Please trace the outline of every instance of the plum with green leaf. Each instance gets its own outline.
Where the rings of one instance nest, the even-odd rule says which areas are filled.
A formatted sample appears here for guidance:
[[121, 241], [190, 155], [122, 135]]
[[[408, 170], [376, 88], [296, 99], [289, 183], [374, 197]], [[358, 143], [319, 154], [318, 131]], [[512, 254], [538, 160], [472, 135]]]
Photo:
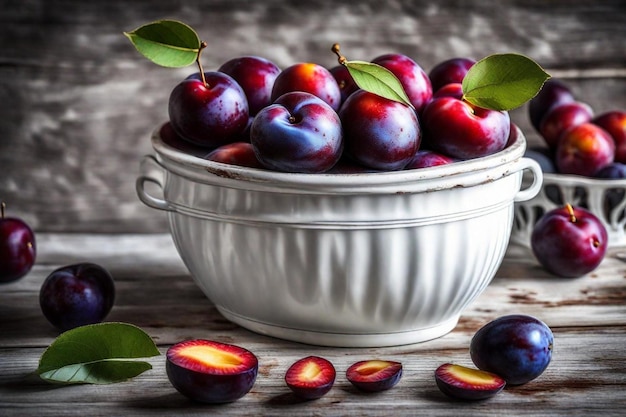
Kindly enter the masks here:
[[508, 112], [487, 109], [452, 97], [443, 97], [432, 100], [426, 107], [422, 115], [424, 130], [424, 140], [429, 148], [449, 156], [463, 160], [475, 158], [492, 154], [504, 149], [510, 133], [510, 120]]
[[194, 144], [212, 148], [239, 140], [248, 126], [249, 118], [248, 102], [244, 91], [241, 87], [233, 78], [222, 72], [203, 72], [203, 76], [193, 75], [176, 85], [170, 94], [168, 108], [170, 122], [174, 130], [183, 138]]
[[189, 66], [195, 62], [198, 67], [198, 73], [192, 75], [175, 86], [169, 97], [168, 111], [171, 125], [179, 136], [197, 145], [213, 148], [240, 139], [249, 122], [249, 107], [246, 95], [242, 87], [231, 76], [219, 71], [204, 72], [201, 63], [201, 52], [207, 47], [207, 43], [200, 40], [196, 32], [186, 24], [173, 20], [159, 20], [142, 26], [132, 31], [124, 33], [142, 55], [161, 66], [179, 68]]
[[424, 108], [421, 119], [424, 129], [424, 143], [426, 147], [451, 157], [463, 160], [487, 156], [502, 150], [508, 143], [511, 130], [511, 122], [508, 112], [526, 102], [543, 84], [549, 76], [542, 68], [525, 56], [516, 54], [500, 54], [487, 57], [475, 63], [468, 71], [462, 81], [462, 99], [446, 96], [433, 99]]
[[429, 77], [420, 65], [414, 60], [407, 55], [395, 53], [391, 53], [378, 56], [371, 61], [387, 69], [398, 78], [416, 112], [419, 114], [432, 98], [433, 90]]

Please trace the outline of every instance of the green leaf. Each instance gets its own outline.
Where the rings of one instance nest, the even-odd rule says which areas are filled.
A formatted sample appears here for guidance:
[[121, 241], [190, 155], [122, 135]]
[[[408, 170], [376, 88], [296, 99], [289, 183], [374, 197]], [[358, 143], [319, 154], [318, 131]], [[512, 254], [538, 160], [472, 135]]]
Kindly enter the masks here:
[[50, 382], [69, 384], [89, 383], [94, 384], [109, 384], [123, 381], [136, 376], [152, 368], [151, 364], [136, 359], [156, 356], [160, 354], [151, 337], [138, 327], [124, 323], [108, 322], [78, 327], [62, 333], [42, 354], [37, 371], [41, 378]]
[[189, 26], [181, 22], [173, 20], [160, 20], [142, 26], [130, 32], [124, 32], [124, 33], [140, 53], [155, 63], [162, 66], [175, 68], [184, 67], [190, 65], [196, 61], [201, 46], [201, 42], [196, 32]]
[[477, 106], [494, 110], [507, 111], [519, 107], [534, 97], [541, 89], [546, 80], [551, 76], [531, 59], [523, 55], [510, 53], [508, 54], [497, 54], [491, 55], [475, 63], [470, 69], [463, 80], [462, 85], [465, 100]]
[[389, 70], [377, 64], [363, 61], [346, 61], [345, 64], [348, 70], [358, 87], [369, 92], [376, 94], [385, 98], [405, 104], [412, 108], [413, 107], [402, 85], [396, 76]]

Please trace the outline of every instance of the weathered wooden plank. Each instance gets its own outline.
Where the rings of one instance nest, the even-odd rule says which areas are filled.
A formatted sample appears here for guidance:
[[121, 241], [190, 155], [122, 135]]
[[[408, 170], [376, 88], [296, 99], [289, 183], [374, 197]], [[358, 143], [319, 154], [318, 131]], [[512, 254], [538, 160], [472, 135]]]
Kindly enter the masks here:
[[[479, 58], [494, 52], [514, 51], [530, 55], [556, 75], [565, 77], [595, 109], [626, 108], [626, 43], [626, 10], [620, 0], [582, 1], [521, 2], [513, 0], [464, 3], [450, 0], [433, 3], [423, 1], [359, 2], [319, 0], [304, 2], [275, 0], [266, 2], [232, 1], [186, 2], [99, 0], [81, 3], [63, 0], [1, 0], [0, 5], [0, 164], [0, 198], [8, 202], [11, 212], [24, 216], [37, 230], [57, 232], [161, 232], [166, 230], [165, 215], [141, 205], [133, 189], [140, 157], [151, 150], [147, 139], [153, 127], [167, 118], [166, 104], [170, 89], [192, 69], [172, 70], [156, 67], [138, 55], [121, 33], [158, 18], [177, 18], [192, 24], [211, 45], [203, 57], [206, 69], [215, 69], [224, 61], [237, 55], [254, 53], [266, 56], [283, 67], [305, 60], [333, 66], [336, 58], [328, 49], [333, 42], [341, 42], [344, 52], [354, 59], [367, 59], [390, 51], [410, 54], [427, 70], [443, 59], [461, 55]], [[526, 131], [531, 142], [539, 139], [529, 126], [525, 112], [513, 112], [513, 119]]]
[[[52, 389], [49, 385], [37, 379], [32, 373], [42, 352], [42, 348], [0, 349], [3, 362], [0, 378], [0, 414], [15, 416], [36, 414], [41, 416], [78, 415], [114, 415], [137, 416], [178, 414], [193, 415], [209, 412], [221, 415], [346, 415], [370, 416], [381, 415], [414, 415], [419, 411], [435, 416], [462, 413], [466, 415], [518, 415], [521, 409], [527, 415], [591, 415], [599, 412], [605, 415], [618, 415], [626, 404], [626, 373], [621, 365], [626, 358], [623, 348], [626, 327], [617, 327], [598, 332], [583, 328], [558, 330], [555, 334], [555, 351], [552, 363], [541, 377], [523, 386], [509, 388], [489, 401], [473, 403], [451, 401], [438, 391], [433, 376], [435, 368], [446, 361], [472, 366], [466, 346], [453, 349], [423, 349], [416, 347], [358, 350], [325, 349], [241, 336], [235, 342], [253, 351], [259, 357], [259, 376], [251, 392], [236, 403], [217, 406], [194, 404], [175, 391], [168, 381], [165, 371], [164, 347], [160, 349], [162, 355], [149, 360], [154, 369], [128, 382], [101, 387], [75, 386]], [[337, 368], [337, 378], [333, 389], [322, 399], [312, 402], [300, 402], [291, 395], [283, 380], [284, 374], [291, 363], [310, 354], [325, 356]], [[391, 390], [380, 394], [364, 394], [354, 389], [345, 378], [345, 370], [354, 361], [374, 357], [402, 361], [404, 370], [401, 382]]]
[[[40, 255], [33, 271], [22, 280], [2, 286], [0, 298], [0, 415], [20, 416], [99, 415], [151, 416], [158, 415], [204, 415], [208, 412], [223, 415], [406, 415], [518, 415], [522, 409], [525, 415], [620, 415], [626, 405], [626, 372], [622, 365], [625, 360], [626, 322], [625, 264], [614, 256], [620, 250], [614, 250], [592, 274], [576, 279], [554, 279], [543, 272], [523, 247], [511, 246], [493, 283], [467, 310], [456, 328], [448, 335], [425, 343], [385, 348], [347, 349], [311, 346], [258, 335], [226, 322], [193, 283], [180, 260], [168, 235], [40, 234]], [[128, 382], [106, 386], [51, 387], [33, 374], [43, 350], [59, 334], [43, 318], [38, 305], [38, 291], [45, 276], [56, 267], [81, 260], [99, 263], [108, 268], [116, 280], [118, 298], [109, 319], [134, 323], [148, 332], [159, 346], [162, 356], [149, 359], [153, 369]], [[445, 361], [471, 366], [468, 349], [472, 334], [490, 319], [514, 312], [534, 315], [546, 321], [555, 333], [555, 351], [552, 363], [541, 377], [523, 386], [509, 388], [489, 401], [474, 403], [450, 401], [438, 391], [433, 378], [434, 369]], [[209, 406], [192, 403], [176, 392], [167, 380], [163, 355], [170, 344], [189, 338], [210, 338], [247, 347], [259, 357], [260, 371], [253, 390], [236, 403], [219, 406]], [[311, 354], [321, 355], [332, 361], [338, 372], [336, 384], [329, 394], [317, 401], [301, 403], [291, 395], [283, 380], [287, 368], [293, 361]], [[393, 390], [378, 394], [364, 394], [355, 390], [345, 378], [345, 371], [352, 362], [373, 357], [402, 361], [404, 368], [403, 380]]]

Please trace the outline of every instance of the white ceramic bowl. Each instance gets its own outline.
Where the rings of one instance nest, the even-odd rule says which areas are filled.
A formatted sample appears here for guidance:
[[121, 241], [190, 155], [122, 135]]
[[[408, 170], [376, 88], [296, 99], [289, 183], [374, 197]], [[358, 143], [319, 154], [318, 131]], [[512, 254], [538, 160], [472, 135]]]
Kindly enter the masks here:
[[[151, 138], [156, 155], [145, 156], [136, 185], [139, 198], [148, 206], [167, 211], [171, 235], [181, 257], [199, 287], [227, 319], [253, 331], [285, 339], [318, 345], [350, 347], [392, 346], [420, 342], [442, 336], [454, 328], [464, 308], [482, 292], [494, 276], [504, 256], [511, 233], [514, 202], [532, 198], [541, 187], [542, 172], [536, 162], [523, 156], [526, 143], [521, 131], [512, 146], [492, 156], [431, 168], [380, 173], [342, 174], [294, 174], [247, 168], [208, 161], [185, 153], [163, 142], [157, 130]], [[145, 183], [157, 183], [163, 190], [163, 199], [149, 194]], [[531, 172], [535, 181], [521, 190], [522, 172]]]
[[541, 216], [550, 210], [568, 203], [586, 208], [596, 215], [605, 227], [609, 238], [609, 247], [626, 246], [626, 180], [589, 178], [580, 176], [549, 173], [545, 173], [543, 179], [543, 185], [539, 193], [532, 199], [515, 204], [515, 217], [511, 241], [530, 248], [530, 239], [534, 226]]

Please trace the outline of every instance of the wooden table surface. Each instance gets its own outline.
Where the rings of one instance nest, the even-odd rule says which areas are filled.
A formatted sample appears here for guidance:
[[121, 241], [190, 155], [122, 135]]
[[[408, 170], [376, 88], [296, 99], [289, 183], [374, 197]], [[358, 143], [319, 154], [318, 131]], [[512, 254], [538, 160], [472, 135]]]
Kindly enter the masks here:
[[[626, 263], [620, 260], [621, 249], [612, 249], [598, 269], [589, 275], [575, 279], [555, 279], [539, 268], [528, 249], [511, 244], [501, 267], [491, 285], [464, 313], [457, 327], [450, 333], [438, 339], [415, 345], [369, 349], [325, 348], [288, 342], [255, 334], [226, 321], [196, 287], [179, 258], [168, 235], [40, 234], [38, 238], [38, 260], [32, 271], [23, 279], [0, 287], [0, 416], [61, 416], [260, 415], [308, 416], [331, 415], [378, 416], [416, 415], [494, 415], [578, 415], [591, 416], [626, 415]], [[117, 300], [107, 321], [122, 321], [138, 325], [153, 337], [163, 355], [149, 359], [154, 368], [129, 381], [110, 385], [55, 386], [42, 381], [34, 373], [42, 353], [58, 334], [42, 315], [38, 303], [38, 294], [42, 282], [53, 269], [77, 261], [91, 261], [105, 266], [116, 279]], [[433, 372], [444, 361], [472, 366], [468, 349], [471, 337], [476, 330], [492, 319], [510, 313], [531, 314], [543, 320], [553, 329], [555, 337], [553, 361], [543, 375], [523, 386], [508, 388], [490, 400], [479, 402], [454, 401], [441, 394], [435, 384]], [[189, 338], [207, 338], [247, 347], [259, 357], [259, 377], [250, 393], [234, 403], [222, 405], [204, 405], [191, 402], [174, 390], [166, 377], [164, 353], [171, 344]], [[335, 386], [326, 396], [316, 401], [300, 402], [291, 395], [283, 380], [285, 371], [292, 362], [309, 354], [321, 355], [332, 361], [338, 371]], [[402, 361], [405, 375], [393, 390], [375, 394], [357, 392], [345, 378], [345, 369], [355, 361], [374, 357]]]

